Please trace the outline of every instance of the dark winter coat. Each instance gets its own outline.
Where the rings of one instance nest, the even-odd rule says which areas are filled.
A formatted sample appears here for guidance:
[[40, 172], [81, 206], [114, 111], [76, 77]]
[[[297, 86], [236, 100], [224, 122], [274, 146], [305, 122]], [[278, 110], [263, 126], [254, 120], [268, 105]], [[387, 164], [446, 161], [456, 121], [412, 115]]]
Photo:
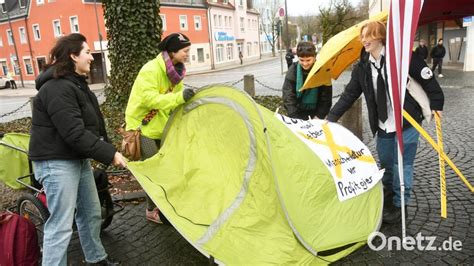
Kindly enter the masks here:
[[[367, 104], [368, 114], [371, 131], [375, 135], [378, 128], [378, 119], [376, 97], [373, 85], [370, 62], [368, 53], [364, 52], [359, 62], [353, 68], [351, 79], [340, 98], [330, 111], [327, 117], [328, 120], [334, 122], [338, 120], [352, 105], [359, 97], [363, 92]], [[431, 109], [441, 111], [444, 104], [444, 95], [438, 83], [434, 77], [431, 71], [423, 60], [417, 56], [412, 56], [409, 68], [409, 75], [413, 77], [421, 86], [425, 91], [430, 101], [430, 105]], [[419, 124], [423, 119], [422, 109], [412, 96], [408, 92], [405, 93], [404, 108]], [[404, 119], [403, 124], [404, 128], [408, 127], [409, 123]], [[388, 86], [386, 80], [386, 86]]]
[[445, 54], [446, 54], [446, 50], [444, 46], [442, 45], [438, 45], [434, 47], [433, 48], [430, 54], [432, 58], [444, 58]]
[[[317, 88], [318, 92], [317, 97], [318, 97], [316, 109], [312, 110], [305, 110], [301, 108], [301, 98], [299, 99], [297, 98], [296, 89], [296, 70], [298, 64], [296, 63], [290, 66], [286, 75], [282, 90], [283, 94], [283, 102], [286, 109], [289, 117], [302, 119], [307, 120], [309, 116], [313, 117], [316, 116], [321, 119], [325, 118], [329, 111], [331, 107], [332, 103], [332, 86], [321, 86]], [[306, 80], [309, 72], [303, 69], [303, 80]]]
[[53, 69], [49, 68], [36, 79], [36, 89], [40, 91], [35, 97], [33, 103], [31, 137], [29, 147], [29, 156], [32, 161], [60, 159], [66, 160], [91, 158], [105, 164], [110, 164], [113, 160], [116, 150], [108, 141], [104, 122], [97, 99], [88, 86], [85, 77], [77, 74], [71, 74], [61, 78], [53, 78]]
[[425, 46], [418, 46], [415, 50], [415, 54], [416, 54], [422, 58], [422, 59], [426, 60], [428, 56], [428, 48]]

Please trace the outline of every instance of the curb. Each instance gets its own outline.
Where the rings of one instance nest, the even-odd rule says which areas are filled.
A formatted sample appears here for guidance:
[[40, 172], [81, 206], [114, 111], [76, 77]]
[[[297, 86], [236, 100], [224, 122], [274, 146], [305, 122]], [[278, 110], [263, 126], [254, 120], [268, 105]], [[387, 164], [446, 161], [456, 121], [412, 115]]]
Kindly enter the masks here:
[[247, 63], [240, 65], [241, 64], [235, 65], [231, 65], [222, 67], [222, 68], [206, 70], [193, 72], [191, 73], [187, 73], [186, 76], [190, 76], [203, 74], [210, 73], [218, 72], [235, 69], [240, 67], [253, 65], [264, 62], [280, 58], [277, 56], [273, 57], [273, 56], [266, 57], [265, 55], [265, 58], [262, 58], [257, 60], [251, 61]]

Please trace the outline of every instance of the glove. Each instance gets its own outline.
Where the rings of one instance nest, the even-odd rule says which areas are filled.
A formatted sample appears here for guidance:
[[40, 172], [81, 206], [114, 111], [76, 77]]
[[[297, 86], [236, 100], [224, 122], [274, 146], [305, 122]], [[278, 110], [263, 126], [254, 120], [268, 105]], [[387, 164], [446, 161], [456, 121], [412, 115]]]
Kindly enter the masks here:
[[184, 89], [183, 92], [183, 97], [186, 102], [190, 99], [195, 95], [195, 93], [193, 89]]

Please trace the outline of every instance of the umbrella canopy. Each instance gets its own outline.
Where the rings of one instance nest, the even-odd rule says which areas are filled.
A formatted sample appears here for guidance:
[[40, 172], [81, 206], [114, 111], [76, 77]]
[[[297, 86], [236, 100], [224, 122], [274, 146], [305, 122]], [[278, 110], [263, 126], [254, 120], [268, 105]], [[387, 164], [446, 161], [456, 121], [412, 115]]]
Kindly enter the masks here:
[[341, 32], [334, 36], [324, 45], [319, 54], [316, 62], [313, 66], [304, 84], [303, 89], [311, 88], [331, 84], [331, 79], [337, 79], [342, 72], [358, 58], [359, 58], [362, 47], [359, 37], [361, 27], [368, 22], [373, 21], [387, 22], [388, 13], [384, 11], [373, 17], [357, 24]]
[[474, 15], [474, 1], [470, 0], [457, 0], [453, 1], [441, 0], [425, 0], [420, 16], [418, 25], [423, 25], [435, 21], [446, 20], [460, 18]]

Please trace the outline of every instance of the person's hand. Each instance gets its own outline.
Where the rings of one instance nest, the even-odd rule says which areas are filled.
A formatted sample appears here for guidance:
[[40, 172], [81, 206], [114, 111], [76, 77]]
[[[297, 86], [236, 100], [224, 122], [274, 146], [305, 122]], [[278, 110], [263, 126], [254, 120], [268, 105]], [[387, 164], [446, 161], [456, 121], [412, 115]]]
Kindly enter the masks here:
[[125, 159], [121, 153], [117, 152], [116, 152], [113, 159], [112, 164], [115, 166], [117, 166], [125, 168], [127, 165], [127, 163]]
[[436, 114], [437, 113], [441, 119], [442, 117], [442, 111], [432, 110], [432, 115], [435, 116]]
[[192, 89], [191, 89], [188, 88], [183, 90], [183, 98], [186, 102], [190, 99], [195, 95], [195, 91]]

